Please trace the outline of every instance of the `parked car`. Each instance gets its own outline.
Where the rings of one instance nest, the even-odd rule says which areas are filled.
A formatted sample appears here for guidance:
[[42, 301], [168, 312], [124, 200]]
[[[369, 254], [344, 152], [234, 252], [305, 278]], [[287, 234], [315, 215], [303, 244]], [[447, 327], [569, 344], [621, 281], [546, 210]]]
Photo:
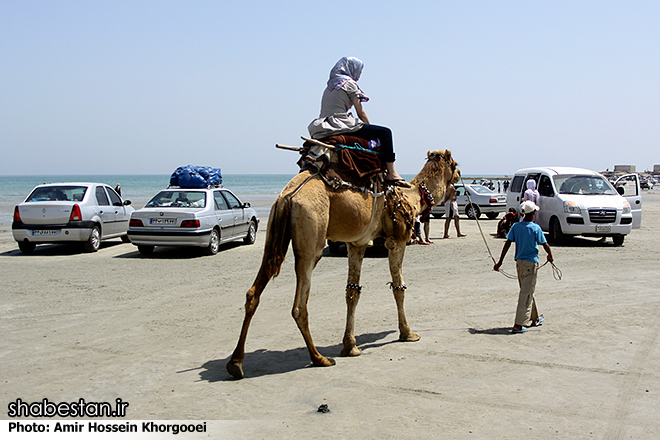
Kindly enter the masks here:
[[195, 246], [205, 248], [208, 254], [213, 255], [218, 252], [220, 244], [231, 241], [241, 239], [247, 244], [255, 243], [259, 220], [255, 210], [251, 208], [249, 203], [242, 203], [230, 190], [223, 188], [210, 188], [190, 189], [170, 187], [161, 191], [148, 202], [144, 208], [134, 211], [130, 219], [128, 234], [132, 243], [137, 246], [140, 253], [146, 255], [151, 254], [156, 246]]
[[591, 170], [565, 167], [521, 169], [515, 173], [507, 193], [507, 208], [513, 208], [518, 212], [526, 187], [526, 182], [531, 179], [536, 180], [540, 198], [538, 204], [540, 208], [534, 221], [539, 224], [543, 231], [549, 232], [550, 241], [562, 243], [567, 237], [579, 235], [591, 237], [612, 237], [616, 245], [623, 244], [625, 236], [631, 232], [632, 228], [639, 228], [641, 224], [641, 190], [637, 173], [623, 176], [617, 180], [614, 187], [603, 175]]
[[[482, 185], [472, 184], [462, 184], [458, 183], [454, 185], [456, 189], [459, 212], [465, 214], [471, 219], [478, 219], [483, 212], [489, 219], [494, 219], [498, 217], [499, 213], [506, 212], [506, 194], [497, 193]], [[440, 218], [445, 214], [445, 207], [440, 205], [440, 201], [436, 201], [439, 203], [433, 207], [431, 213], [433, 217]], [[466, 191], [468, 192], [472, 204], [468, 203], [468, 197]]]
[[34, 188], [25, 201], [15, 207], [12, 228], [13, 237], [18, 243], [19, 248], [24, 254], [33, 252], [37, 244], [49, 243], [82, 242], [87, 252], [95, 252], [99, 249], [101, 240], [120, 237], [124, 242], [128, 242], [127, 232], [130, 215], [134, 211], [129, 200], [124, 201], [110, 186], [100, 183], [88, 183], [73, 182], [40, 185]]

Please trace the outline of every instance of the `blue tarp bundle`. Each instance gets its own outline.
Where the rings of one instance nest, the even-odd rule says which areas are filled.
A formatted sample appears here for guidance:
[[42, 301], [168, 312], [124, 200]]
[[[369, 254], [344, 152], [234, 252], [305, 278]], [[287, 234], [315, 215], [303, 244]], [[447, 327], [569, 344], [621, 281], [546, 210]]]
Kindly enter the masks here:
[[178, 167], [171, 176], [170, 181], [170, 186], [178, 186], [182, 188], [205, 188], [209, 186], [220, 185], [222, 182], [221, 170], [217, 168], [187, 165], [188, 166]]

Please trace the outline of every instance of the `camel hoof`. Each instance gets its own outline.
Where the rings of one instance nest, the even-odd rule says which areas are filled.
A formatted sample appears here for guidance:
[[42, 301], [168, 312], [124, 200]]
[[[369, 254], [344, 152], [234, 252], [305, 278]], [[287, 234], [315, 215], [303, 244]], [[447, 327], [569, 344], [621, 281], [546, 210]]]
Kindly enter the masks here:
[[346, 348], [342, 349], [341, 354], [342, 357], [353, 357], [361, 355], [362, 350], [355, 346], [351, 347], [353, 348], [348, 349]]
[[318, 361], [313, 362], [314, 366], [321, 367], [323, 367], [334, 366], [336, 363], [335, 359], [323, 357]]
[[410, 332], [407, 336], [401, 335], [400, 336], [399, 341], [404, 342], [415, 342], [419, 340], [420, 340], [420, 338], [419, 334], [412, 332]]
[[231, 374], [234, 378], [239, 379], [243, 379], [244, 375], [242, 367], [242, 362], [234, 361], [231, 360], [227, 363], [226, 368], [229, 374]]

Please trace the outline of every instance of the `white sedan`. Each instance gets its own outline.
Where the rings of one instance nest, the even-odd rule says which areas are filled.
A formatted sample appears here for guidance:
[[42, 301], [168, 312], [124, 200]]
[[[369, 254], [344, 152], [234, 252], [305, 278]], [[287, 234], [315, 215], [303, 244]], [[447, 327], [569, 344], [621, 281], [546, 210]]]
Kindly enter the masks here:
[[193, 189], [169, 188], [161, 191], [148, 202], [145, 207], [133, 213], [130, 220], [128, 234], [132, 243], [138, 247], [138, 251], [144, 255], [152, 254], [155, 246], [193, 246], [205, 248], [208, 254], [213, 255], [218, 252], [220, 244], [241, 238], [247, 245], [255, 242], [259, 220], [255, 210], [251, 208], [249, 203], [242, 203], [230, 190], [223, 188], [209, 188]]
[[49, 243], [82, 242], [86, 251], [95, 252], [99, 249], [101, 240], [120, 237], [124, 242], [128, 242], [127, 232], [130, 215], [134, 210], [130, 205], [130, 201], [124, 201], [110, 186], [100, 183], [69, 182], [39, 185], [33, 189], [24, 202], [15, 207], [12, 228], [13, 237], [18, 243], [19, 248], [24, 254], [33, 252], [37, 244]]
[[[506, 194], [497, 193], [482, 185], [472, 184], [460, 184], [455, 184], [459, 214], [464, 213], [468, 218], [473, 219], [479, 218], [482, 213], [489, 219], [494, 219], [498, 217], [499, 213], [506, 212]], [[436, 218], [441, 218], [445, 212], [445, 207], [440, 205], [441, 199], [432, 209], [431, 214]], [[468, 203], [468, 197], [465, 190], [469, 193], [469, 197], [472, 203]]]

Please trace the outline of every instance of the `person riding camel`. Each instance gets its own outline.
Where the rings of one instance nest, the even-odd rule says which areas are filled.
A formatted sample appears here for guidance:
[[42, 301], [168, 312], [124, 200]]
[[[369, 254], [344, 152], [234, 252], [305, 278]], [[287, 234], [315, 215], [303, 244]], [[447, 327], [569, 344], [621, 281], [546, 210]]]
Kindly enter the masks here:
[[[387, 127], [371, 124], [367, 115], [363, 108], [362, 103], [370, 100], [360, 88], [357, 83], [361, 75], [364, 63], [356, 57], [342, 57], [331, 70], [327, 84], [322, 96], [320, 116], [309, 124], [308, 129], [311, 137], [318, 140], [334, 135], [347, 133], [360, 138], [368, 140], [378, 139], [380, 143], [380, 156], [385, 165], [385, 183], [401, 187], [410, 188], [409, 184], [399, 175], [394, 166], [395, 157], [391, 130]], [[349, 111], [354, 106], [358, 117], [354, 117]]]

